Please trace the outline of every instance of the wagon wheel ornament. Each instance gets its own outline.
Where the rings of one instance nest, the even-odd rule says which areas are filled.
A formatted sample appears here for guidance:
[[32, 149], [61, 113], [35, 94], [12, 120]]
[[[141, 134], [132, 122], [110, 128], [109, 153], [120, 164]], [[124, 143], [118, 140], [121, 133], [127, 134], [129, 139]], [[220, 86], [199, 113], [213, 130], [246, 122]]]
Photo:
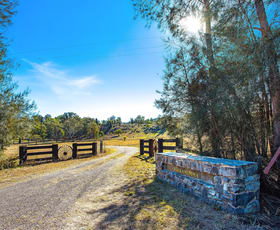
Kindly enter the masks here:
[[58, 152], [58, 156], [59, 160], [67, 160], [71, 158], [72, 158], [72, 147], [71, 147], [67, 145], [61, 145], [63, 146], [59, 147]]
[[153, 150], [152, 155], [155, 155], [158, 151], [158, 144], [157, 140], [154, 139], [153, 142], [153, 147], [152, 152]]

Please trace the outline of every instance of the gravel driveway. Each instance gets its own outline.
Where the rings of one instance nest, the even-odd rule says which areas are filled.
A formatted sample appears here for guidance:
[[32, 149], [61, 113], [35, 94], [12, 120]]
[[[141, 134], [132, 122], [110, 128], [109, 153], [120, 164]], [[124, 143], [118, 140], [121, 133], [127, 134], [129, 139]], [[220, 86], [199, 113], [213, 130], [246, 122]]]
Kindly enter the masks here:
[[[112, 181], [109, 171], [115, 167], [126, 162], [127, 159], [138, 151], [135, 147], [112, 147], [118, 150], [115, 153], [101, 158], [91, 160], [72, 167], [60, 170], [53, 173], [45, 174], [29, 181], [18, 183], [0, 190], [0, 230], [19, 229], [61, 229], [65, 227], [65, 220], [67, 216], [71, 215], [71, 211], [77, 201], [82, 199], [88, 193], [92, 194], [96, 191], [103, 187], [108, 187], [107, 181]], [[118, 180], [118, 178], [113, 179]]]

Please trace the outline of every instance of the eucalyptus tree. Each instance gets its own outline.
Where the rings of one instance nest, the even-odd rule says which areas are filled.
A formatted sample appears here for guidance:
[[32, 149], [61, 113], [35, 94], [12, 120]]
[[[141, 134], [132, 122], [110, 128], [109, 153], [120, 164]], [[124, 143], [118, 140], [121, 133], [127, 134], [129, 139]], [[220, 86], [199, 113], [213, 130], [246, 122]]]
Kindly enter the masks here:
[[8, 42], [5, 34], [7, 27], [11, 24], [13, 15], [15, 14], [15, 7], [18, 2], [11, 0], [6, 0], [4, 1], [0, 1], [0, 151], [2, 151], [7, 144], [11, 142], [12, 139], [24, 136], [23, 130], [24, 131], [28, 129], [28, 122], [32, 111], [35, 106], [34, 103], [32, 103], [27, 99], [28, 91], [18, 92], [17, 88], [17, 84], [12, 80], [12, 71], [13, 67], [12, 60], [9, 59], [7, 55], [7, 44]]
[[[201, 149], [203, 145], [201, 141], [204, 135], [210, 142], [212, 151], [218, 156], [229, 157], [227, 153], [231, 153], [232, 157], [240, 157], [240, 151], [246, 160], [256, 160], [257, 154], [266, 156], [267, 148], [267, 143], [270, 138], [274, 126], [274, 143], [280, 140], [275, 137], [277, 124], [272, 127], [272, 122], [277, 123], [277, 113], [271, 111], [276, 110], [279, 104], [272, 106], [273, 93], [278, 94], [272, 90], [272, 78], [267, 76], [273, 71], [268, 57], [275, 53], [267, 51], [267, 42], [256, 34], [255, 27], [258, 14], [255, 7], [263, 1], [221, 0], [173, 0], [155, 1], [133, 0], [136, 11], [148, 21], [148, 25], [155, 21], [165, 33], [170, 35], [171, 39], [167, 39], [169, 52], [166, 58], [166, 68], [164, 72], [164, 87], [160, 99], [156, 101], [157, 106], [162, 109], [166, 117], [182, 117], [186, 114], [190, 114], [188, 120], [196, 128], [192, 129], [196, 135]], [[182, 29], [181, 21], [191, 15], [201, 15], [205, 30], [194, 36]], [[273, 31], [270, 38], [278, 39], [277, 32]], [[267, 1], [268, 4], [277, 1]], [[279, 50], [278, 46], [273, 50]], [[277, 87], [277, 81], [273, 87]]]
[[88, 117], [82, 118], [83, 125], [83, 129], [81, 135], [82, 136], [89, 138], [98, 138], [99, 136], [99, 126], [97, 122], [96, 121], [98, 120], [93, 118]]
[[[257, 151], [263, 156], [267, 156], [267, 142], [269, 142], [271, 151], [273, 155], [280, 145], [280, 84], [279, 70], [277, 57], [279, 57], [279, 38], [280, 33], [279, 22], [279, 0], [270, 0], [266, 1], [260, 0], [249, 1], [241, 0], [232, 0], [227, 2], [219, 11], [221, 12], [220, 17], [216, 26], [216, 31], [219, 31], [219, 35], [228, 39], [234, 46], [238, 53], [239, 58], [245, 58], [250, 65], [249, 71], [243, 71], [247, 73], [247, 79], [250, 73], [256, 76], [255, 79], [254, 89], [249, 90], [253, 96], [252, 100], [254, 104], [252, 112], [255, 115], [253, 120], [255, 131]], [[269, 12], [269, 19], [266, 14], [266, 8]], [[239, 65], [240, 69], [243, 67]]]
[[40, 140], [44, 140], [47, 136], [47, 128], [45, 123], [44, 120], [43, 116], [39, 115], [34, 115], [32, 118], [31, 138], [33, 139]]
[[83, 127], [82, 119], [77, 115], [78, 116], [73, 116], [64, 121], [63, 126], [65, 132], [65, 136], [72, 140], [72, 139], [76, 138], [80, 138], [82, 133]]
[[60, 120], [56, 118], [48, 117], [45, 116], [44, 123], [46, 127], [47, 138], [50, 139], [55, 139], [56, 141], [60, 139], [64, 136], [64, 132], [63, 125]]
[[[208, 90], [200, 91], [200, 93], [205, 95], [208, 94], [208, 103], [202, 103], [210, 108], [208, 110], [209, 114], [203, 118], [208, 120], [207, 122], [209, 125], [210, 138], [212, 149], [216, 156], [220, 156], [222, 141], [219, 134], [218, 128], [216, 124], [219, 116], [216, 112], [216, 100], [213, 98], [216, 94], [216, 89], [215, 85], [217, 70], [215, 66], [215, 57], [213, 49], [212, 27], [213, 9], [212, 5], [214, 1], [204, 0], [189, 0], [185, 1], [179, 0], [169, 1], [171, 0], [157, 1], [133, 0], [134, 6], [136, 10], [141, 16], [147, 20], [149, 26], [152, 22], [156, 22], [159, 28], [172, 35], [172, 40], [177, 40], [184, 48], [180, 50], [176, 56], [184, 55], [182, 52], [191, 52], [195, 55], [194, 59], [198, 58], [198, 53], [194, 51], [200, 49], [201, 53], [199, 54], [204, 54], [206, 58], [203, 57], [200, 61], [200, 66], [191, 72], [192, 78], [197, 78], [199, 74], [203, 72], [204, 77], [203, 82], [208, 86]], [[187, 33], [182, 26], [183, 20], [193, 15], [196, 16], [200, 16], [203, 20], [205, 29], [200, 32], [200, 45], [191, 34]], [[185, 74], [188, 72], [189, 67], [182, 63]], [[184, 58], [184, 59], [188, 59], [185, 54]], [[162, 106], [162, 103], [158, 103], [159, 106]], [[179, 61], [179, 65], [183, 62]], [[191, 106], [195, 106], [192, 102]], [[197, 84], [200, 84], [198, 79]], [[189, 84], [191, 81], [185, 83]]]
[[[280, 146], [280, 78], [278, 62], [279, 53], [277, 54], [276, 46], [277, 42], [279, 44], [279, 25], [275, 34], [272, 30], [270, 25], [269, 25], [264, 3], [263, 0], [254, 0], [256, 10], [260, 26], [259, 30], [260, 29], [266, 53], [267, 65], [269, 69], [269, 78], [271, 85], [271, 101], [272, 105], [273, 125], [273, 152], [275, 153]], [[276, 4], [280, 2], [275, 0], [270, 2]], [[278, 19], [279, 20], [279, 15], [277, 15]], [[280, 160], [279, 163], [280, 166]]]

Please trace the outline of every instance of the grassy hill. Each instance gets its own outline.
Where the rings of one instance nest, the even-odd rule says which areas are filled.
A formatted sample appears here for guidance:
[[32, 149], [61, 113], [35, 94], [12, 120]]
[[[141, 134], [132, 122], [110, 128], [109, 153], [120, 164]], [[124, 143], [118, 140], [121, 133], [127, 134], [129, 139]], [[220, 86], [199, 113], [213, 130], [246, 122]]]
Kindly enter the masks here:
[[120, 124], [113, 124], [110, 128], [106, 130], [104, 138], [125, 138], [129, 139], [152, 138], [164, 138], [168, 137], [168, 135], [165, 129], [163, 129], [158, 125], [156, 123], [148, 124], [125, 123], [124, 123]]

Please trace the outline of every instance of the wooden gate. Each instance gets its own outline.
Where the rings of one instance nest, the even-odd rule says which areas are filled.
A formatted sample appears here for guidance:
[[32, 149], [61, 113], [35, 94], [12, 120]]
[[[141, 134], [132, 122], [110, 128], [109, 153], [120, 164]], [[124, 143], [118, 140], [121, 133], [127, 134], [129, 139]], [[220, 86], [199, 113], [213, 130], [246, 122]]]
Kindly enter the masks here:
[[[97, 153], [97, 143], [95, 142], [91, 142], [93, 143], [73, 143], [72, 146], [73, 150], [73, 154], [72, 156], [74, 159], [77, 158], [79, 152], [86, 152], [88, 153], [82, 154], [80, 155], [90, 155], [88, 154], [96, 155]], [[90, 148], [79, 148], [77, 147], [81, 147], [83, 146], [90, 146]]]
[[[20, 146], [19, 149], [19, 154], [20, 164], [21, 164], [27, 161], [28, 156], [47, 155], [52, 155], [52, 157], [38, 158], [32, 159], [33, 161], [37, 161], [50, 160], [57, 161], [58, 159], [58, 145], [56, 144], [52, 144], [54, 145], [38, 146]], [[33, 152], [28, 152], [28, 150], [42, 150], [40, 149], [45, 149], [49, 151], [36, 152], [32, 151]]]
[[[157, 151], [158, 147], [157, 149], [157, 141], [155, 139], [151, 139], [147, 140], [141, 139], [140, 142], [140, 155], [144, 155], [142, 154], [147, 153], [150, 155], [148, 156], [154, 156]], [[146, 142], [146, 146], [145, 144]], [[145, 150], [146, 149], [148, 150]]]
[[[161, 153], [165, 151], [163, 150], [172, 150], [177, 152], [182, 149], [183, 149], [183, 143], [182, 139], [178, 138], [174, 139], [158, 139], [158, 152]], [[175, 144], [171, 146], [167, 146], [163, 144], [165, 143], [173, 143]]]

